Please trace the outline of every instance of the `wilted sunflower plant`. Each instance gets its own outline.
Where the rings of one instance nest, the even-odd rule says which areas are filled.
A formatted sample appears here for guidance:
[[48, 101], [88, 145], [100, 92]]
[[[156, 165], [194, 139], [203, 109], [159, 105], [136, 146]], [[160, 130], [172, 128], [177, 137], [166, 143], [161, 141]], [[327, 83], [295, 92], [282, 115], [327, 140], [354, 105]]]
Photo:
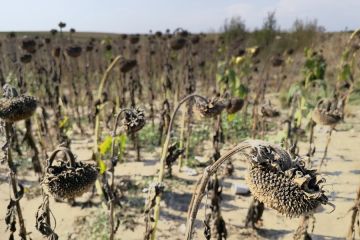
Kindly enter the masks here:
[[[217, 106], [214, 106], [210, 103], [208, 103], [207, 99], [195, 93], [185, 97], [178, 103], [173, 112], [171, 116], [169, 125], [167, 129], [167, 133], [162, 149], [160, 161], [160, 167], [159, 171], [158, 180], [152, 184], [153, 188], [149, 188], [147, 200], [145, 213], [147, 214], [146, 220], [148, 218], [146, 229], [145, 236], [148, 236], [144, 239], [149, 239], [153, 240], [156, 239], [156, 232], [160, 214], [160, 202], [162, 193], [164, 189], [163, 183], [165, 174], [166, 161], [168, 157], [169, 147], [171, 147], [170, 142], [174, 125], [175, 118], [181, 106], [188, 101], [194, 98], [202, 100], [202, 104], [197, 108], [201, 114], [212, 115], [216, 112], [218, 112]], [[153, 213], [153, 217], [149, 216]]]
[[[116, 232], [119, 226], [119, 220], [117, 221], [117, 225], [115, 225], [114, 216], [115, 204], [119, 202], [118, 196], [116, 196], [114, 189], [115, 171], [115, 167], [124, 154], [125, 147], [126, 141], [126, 137], [122, 134], [131, 135], [141, 130], [145, 125], [146, 121], [144, 111], [138, 108], [133, 108], [131, 109], [121, 109], [117, 115], [116, 113], [115, 121], [111, 137], [111, 157], [109, 162], [109, 166], [107, 171], [103, 173], [103, 184], [102, 188], [106, 199], [108, 203], [109, 215], [109, 239], [113, 240]], [[109, 173], [111, 175], [110, 182], [109, 182], [107, 174]], [[124, 116], [121, 118], [119, 117]]]
[[[227, 233], [226, 224], [221, 214], [220, 204], [222, 200], [222, 188], [223, 188], [221, 180], [220, 181], [218, 177], [219, 173], [215, 173], [214, 176], [209, 183], [207, 187], [207, 195], [210, 199], [210, 213], [205, 214], [205, 219], [204, 223], [205, 227], [204, 232], [206, 239], [227, 239]], [[211, 163], [214, 162], [221, 157], [220, 152], [220, 146], [224, 141], [224, 136], [222, 127], [221, 116], [222, 111], [225, 110], [229, 103], [225, 99], [214, 97], [206, 102], [197, 101], [196, 105], [196, 109], [201, 117], [208, 118], [214, 118], [214, 132], [212, 138], [213, 145], [214, 151], [210, 160]], [[233, 164], [229, 161], [227, 165], [223, 171], [224, 175], [228, 176], [232, 174], [233, 170]], [[204, 207], [207, 208], [208, 206]]]
[[24, 194], [24, 188], [21, 183], [18, 182], [17, 177], [17, 167], [12, 158], [11, 143], [14, 132], [13, 125], [16, 122], [30, 118], [34, 113], [37, 107], [37, 101], [34, 97], [27, 95], [19, 95], [16, 89], [7, 83], [3, 88], [3, 96], [0, 100], [0, 118], [2, 131], [5, 131], [6, 142], [2, 147], [5, 157], [3, 161], [7, 161], [10, 179], [9, 183], [12, 190], [12, 195], [10, 192], [10, 200], [7, 208], [7, 212], [5, 220], [8, 229], [11, 233], [9, 238], [14, 238], [14, 234], [16, 230], [16, 214], [19, 224], [19, 236], [23, 239], [27, 239], [27, 233], [23, 216], [20, 204], [20, 201]]
[[192, 239], [193, 229], [194, 224], [201, 201], [205, 194], [207, 185], [210, 178], [223, 163], [237, 153], [241, 154], [241, 159], [247, 163], [247, 169], [245, 175], [246, 181], [253, 195], [267, 206], [276, 210], [280, 213], [289, 217], [297, 217], [314, 212], [317, 207], [323, 204], [332, 205], [328, 200], [322, 187], [324, 180], [315, 170], [306, 168], [303, 161], [299, 157], [293, 158], [288, 152], [277, 146], [263, 141], [255, 140], [249, 140], [242, 142], [226, 153], [214, 163], [205, 169], [196, 186], [188, 211], [185, 239]]

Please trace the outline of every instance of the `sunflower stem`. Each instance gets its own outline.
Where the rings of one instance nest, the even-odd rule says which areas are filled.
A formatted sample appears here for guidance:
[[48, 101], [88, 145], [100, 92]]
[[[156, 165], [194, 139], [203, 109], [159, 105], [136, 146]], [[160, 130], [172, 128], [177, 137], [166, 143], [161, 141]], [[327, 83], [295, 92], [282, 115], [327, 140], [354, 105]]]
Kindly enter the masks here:
[[109, 202], [109, 228], [110, 232], [109, 239], [112, 240], [114, 239], [115, 230], [114, 229], [114, 201], [113, 197], [114, 183], [115, 176], [114, 172], [115, 172], [114, 166], [112, 161], [114, 160], [116, 156], [115, 147], [115, 140], [116, 132], [118, 125], [119, 119], [122, 113], [130, 109], [122, 109], [115, 117], [115, 121], [113, 130], [112, 135], [111, 154], [111, 167], [109, 170], [111, 173], [110, 195], [108, 196], [110, 197]]
[[19, 196], [19, 193], [17, 187], [18, 185], [16, 175], [16, 167], [13, 162], [12, 158], [11, 149], [12, 130], [13, 124], [11, 123], [5, 123], [6, 139], [7, 144], [6, 155], [7, 160], [9, 169], [10, 171], [10, 178], [12, 190], [15, 198], [16, 210], [18, 216], [19, 226], [20, 226], [19, 235], [20, 236], [22, 240], [26, 240], [26, 236], [27, 234], [20, 204], [20, 200], [22, 196]]
[[324, 153], [319, 166], [319, 172], [327, 156], [328, 147], [330, 143], [331, 139], [332, 131], [333, 131], [333, 127], [331, 127], [328, 134], [327, 139], [326, 145], [324, 151]]
[[[162, 148], [162, 150], [160, 162], [160, 169], [158, 179], [158, 183], [162, 183], [164, 179], [165, 162], [167, 154], [170, 141], [172, 128], [174, 124], [175, 117], [178, 111], [183, 104], [188, 100], [196, 97], [201, 99], [205, 101], [207, 101], [205, 98], [194, 93], [194, 94], [189, 95], [182, 99], [177, 105], [171, 117], [171, 118], [167, 131], [166, 139]], [[160, 195], [156, 197], [156, 204], [154, 208], [154, 222], [152, 228], [151, 236], [151, 240], [155, 240], [156, 238], [156, 231], [159, 219], [160, 213], [160, 205], [161, 197]]]
[[[102, 94], [105, 83], [111, 71], [115, 66], [116, 64], [122, 57], [121, 55], [118, 55], [108, 67], [105, 72], [101, 80], [98, 91], [97, 98], [100, 99]], [[97, 155], [98, 151], [98, 146], [99, 130], [100, 120], [100, 116], [99, 112], [96, 116], [95, 127], [95, 136], [94, 147], [94, 151]]]
[[226, 153], [211, 165], [205, 168], [203, 175], [199, 179], [195, 189], [189, 206], [187, 220], [185, 235], [185, 240], [191, 240], [193, 227], [197, 214], [201, 201], [205, 194], [206, 188], [207, 185], [211, 176], [216, 173], [217, 169], [225, 162], [231, 158], [231, 157], [237, 153], [245, 154], [245, 150], [252, 146], [247, 142], [242, 142]]

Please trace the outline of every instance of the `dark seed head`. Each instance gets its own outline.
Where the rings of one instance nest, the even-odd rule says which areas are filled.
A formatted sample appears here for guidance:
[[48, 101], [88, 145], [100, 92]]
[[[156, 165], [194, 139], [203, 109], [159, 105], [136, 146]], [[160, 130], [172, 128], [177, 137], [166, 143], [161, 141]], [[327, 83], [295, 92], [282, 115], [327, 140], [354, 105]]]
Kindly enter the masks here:
[[249, 170], [246, 176], [246, 181], [253, 195], [260, 201], [283, 214], [292, 217], [296, 217], [314, 211], [320, 204], [327, 204], [328, 200], [322, 189], [322, 183], [326, 181], [319, 176], [316, 170], [306, 168], [304, 162], [298, 158], [293, 159], [288, 152], [275, 145], [271, 145], [265, 142], [257, 141], [258, 143], [254, 145], [250, 154]]
[[281, 57], [282, 56], [276, 55], [278, 56], [274, 56], [271, 60], [272, 66], [275, 67], [279, 67], [283, 65], [284, 61]]
[[66, 50], [67, 55], [71, 57], [76, 58], [80, 56], [81, 56], [82, 50], [83, 49], [79, 46], [69, 46], [71, 47], [67, 47]]
[[134, 34], [136, 35], [130, 35], [129, 40], [131, 44], [137, 44], [140, 40], [140, 35], [138, 34]]
[[121, 127], [127, 134], [131, 134], [135, 133], [143, 128], [146, 122], [144, 111], [138, 108], [134, 108], [125, 112], [125, 116], [122, 121], [121, 126]]
[[177, 37], [173, 39], [170, 42], [170, 46], [172, 50], [177, 51], [183, 49], [185, 47], [186, 43], [187, 42], [185, 38], [181, 37]]
[[342, 110], [338, 107], [338, 103], [336, 99], [323, 99], [318, 102], [318, 103], [312, 114], [312, 118], [315, 123], [322, 125], [334, 125], [338, 123], [342, 120], [343, 116]]
[[226, 106], [227, 113], [232, 114], [233, 114], [241, 110], [244, 104], [244, 100], [240, 98], [234, 97], [235, 98], [231, 98], [228, 103], [227, 108]]
[[36, 41], [33, 39], [28, 37], [24, 37], [22, 40], [22, 43], [21, 48], [29, 53], [35, 53], [36, 49]]
[[237, 55], [238, 56], [240, 57], [245, 55], [246, 54], [246, 50], [242, 48], [240, 48], [239, 50], [238, 48]]
[[260, 112], [261, 116], [266, 117], [273, 118], [278, 117], [280, 116], [280, 112], [272, 106], [271, 102], [266, 103], [268, 104], [263, 104], [261, 107]]
[[20, 61], [24, 64], [30, 63], [32, 59], [32, 55], [30, 54], [25, 54], [20, 57]]
[[202, 100], [197, 100], [195, 105], [195, 109], [198, 114], [202, 117], [206, 117], [210, 118], [215, 117], [220, 114], [221, 114], [222, 110], [226, 108], [227, 104], [227, 102], [222, 99], [220, 99], [216, 97], [213, 98], [206, 102]]
[[58, 30], [54, 29], [51, 29], [50, 32], [52, 36], [53, 34], [53, 36], [57, 34]]
[[289, 48], [288, 50], [287, 48], [286, 54], [290, 56], [291, 55], [294, 53], [294, 49], [293, 48]]
[[37, 102], [35, 98], [30, 96], [25, 96], [24, 95], [20, 96], [11, 98], [1, 98], [0, 101], [0, 118], [4, 120], [6, 122], [14, 122], [27, 119], [31, 117], [35, 111], [37, 106]]
[[126, 73], [130, 71], [135, 67], [137, 66], [137, 61], [134, 59], [128, 59], [122, 58], [120, 61], [120, 70], [122, 73]]
[[192, 44], [196, 45], [197, 44], [200, 42], [200, 36], [198, 35], [194, 35], [191, 39]]
[[54, 197], [62, 199], [71, 198], [77, 197], [88, 191], [93, 185], [97, 178], [98, 174], [98, 169], [93, 165], [80, 162], [77, 162], [74, 167], [70, 167], [63, 163], [59, 166], [52, 166], [48, 168], [43, 180], [42, 185], [46, 191]]
[[66, 27], [66, 23], [62, 22], [61, 21], [58, 25], [60, 29], [61, 27], [61, 29]]
[[106, 51], [111, 51], [112, 49], [112, 45], [111, 44], [107, 44], [105, 47]]

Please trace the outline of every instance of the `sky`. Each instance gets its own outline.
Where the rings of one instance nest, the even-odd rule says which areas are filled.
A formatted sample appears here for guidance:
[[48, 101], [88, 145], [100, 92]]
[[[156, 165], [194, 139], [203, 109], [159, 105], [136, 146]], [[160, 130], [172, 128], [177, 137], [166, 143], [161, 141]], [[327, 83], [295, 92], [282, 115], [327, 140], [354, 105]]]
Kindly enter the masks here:
[[261, 26], [268, 12], [275, 11], [277, 20], [282, 29], [290, 29], [295, 19], [312, 20], [317, 19], [319, 24], [329, 31], [341, 31], [347, 29], [355, 29], [360, 27], [360, 0], [2, 0], [0, 11], [0, 31], [47, 31], [53, 28], [57, 28], [57, 24], [61, 21], [67, 23], [67, 29], [74, 28], [79, 31], [125, 33], [147, 33], [150, 29], [154, 31], [181, 27], [192, 32], [198, 32], [219, 31], [225, 20], [234, 17], [241, 17], [245, 22], [247, 28], [251, 30]]

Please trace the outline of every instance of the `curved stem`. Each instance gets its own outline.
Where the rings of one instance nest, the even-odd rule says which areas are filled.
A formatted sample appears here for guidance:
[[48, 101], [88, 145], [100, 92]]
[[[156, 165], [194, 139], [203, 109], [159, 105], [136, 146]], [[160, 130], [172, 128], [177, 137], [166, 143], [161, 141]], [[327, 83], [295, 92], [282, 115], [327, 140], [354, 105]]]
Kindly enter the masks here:
[[75, 167], [75, 158], [71, 151], [67, 148], [62, 146], [59, 146], [58, 148], [53, 151], [50, 155], [50, 156], [47, 161], [47, 167], [50, 167], [55, 159], [56, 155], [60, 152], [63, 152], [65, 154], [67, 161], [69, 161], [71, 167]]
[[[115, 66], [115, 64], [123, 57], [120, 55], [118, 55], [108, 67], [105, 72], [101, 80], [98, 91], [97, 98], [100, 99], [102, 94], [105, 83], [108, 78], [109, 74], [111, 71]], [[97, 153], [98, 153], [98, 142], [99, 132], [100, 118], [100, 114], [99, 112], [96, 116], [95, 125], [95, 131], [94, 148], [94, 152]]]
[[[112, 162], [111, 164], [111, 168], [109, 169], [111, 173], [111, 182], [110, 189], [111, 193], [109, 201], [109, 226], [110, 234], [109, 239], [112, 240], [114, 239], [114, 233], [115, 235], [114, 228], [114, 200], [112, 196], [113, 195], [114, 177], [114, 166]], [[111, 162], [115, 157], [115, 140], [116, 132], [118, 125], [119, 119], [122, 113], [123, 113], [130, 110], [131, 109], [121, 109], [119, 113], [116, 115], [115, 120], [114, 126], [112, 134], [111, 156]]]
[[[99, 111], [95, 117], [95, 121], [94, 140], [94, 144], [93, 155], [98, 165], [100, 161], [99, 150], [98, 142], [99, 138], [100, 118], [100, 109]], [[111, 71], [115, 66], [116, 64], [122, 57], [121, 55], [118, 55], [112, 62], [108, 67], [105, 72], [101, 80], [98, 91], [97, 98], [98, 99], [100, 99], [102, 94], [105, 83]], [[102, 192], [98, 189], [99, 194], [102, 196], [103, 196]], [[99, 180], [96, 182], [100, 184]]]
[[[174, 123], [175, 117], [178, 111], [182, 105], [184, 103], [188, 100], [194, 97], [200, 98], [202, 100], [207, 102], [207, 99], [195, 93], [187, 96], [180, 101], [174, 111], [171, 117], [169, 125], [167, 132], [167, 134], [166, 138], [170, 138], [170, 136], [172, 129]], [[162, 150], [166, 149], [167, 152], [167, 148], [162, 148], [164, 149]]]
[[[166, 139], [165, 140], [162, 150], [160, 162], [160, 169], [158, 179], [158, 183], [162, 183], [164, 178], [165, 162], [169, 145], [170, 141], [172, 128], [174, 124], [175, 117], [178, 111], [183, 104], [188, 100], [196, 97], [201, 99], [207, 102], [206, 98], [203, 97], [195, 93], [187, 96], [180, 101], [176, 107], [171, 117], [169, 125], [167, 131]], [[156, 204], [154, 208], [154, 220], [153, 227], [151, 235], [151, 240], [155, 240], [156, 231], [159, 218], [160, 214], [160, 202], [161, 198], [160, 195], [156, 197]]]
[[205, 169], [203, 174], [198, 181], [190, 203], [188, 212], [186, 228], [185, 237], [186, 240], [191, 240], [193, 227], [197, 214], [201, 201], [205, 194], [206, 187], [210, 178], [217, 170], [222, 164], [228, 160], [234, 155], [238, 153], [247, 154], [243, 151], [253, 146], [247, 142], [242, 142], [226, 153], [215, 162], [211, 165]]
[[101, 80], [98, 91], [97, 98], [100, 99], [101, 97], [102, 92], [106, 81], [108, 78], [108, 76], [110, 72], [115, 66], [115, 64], [123, 57], [120, 55], [118, 55], [111, 63], [106, 70]]

